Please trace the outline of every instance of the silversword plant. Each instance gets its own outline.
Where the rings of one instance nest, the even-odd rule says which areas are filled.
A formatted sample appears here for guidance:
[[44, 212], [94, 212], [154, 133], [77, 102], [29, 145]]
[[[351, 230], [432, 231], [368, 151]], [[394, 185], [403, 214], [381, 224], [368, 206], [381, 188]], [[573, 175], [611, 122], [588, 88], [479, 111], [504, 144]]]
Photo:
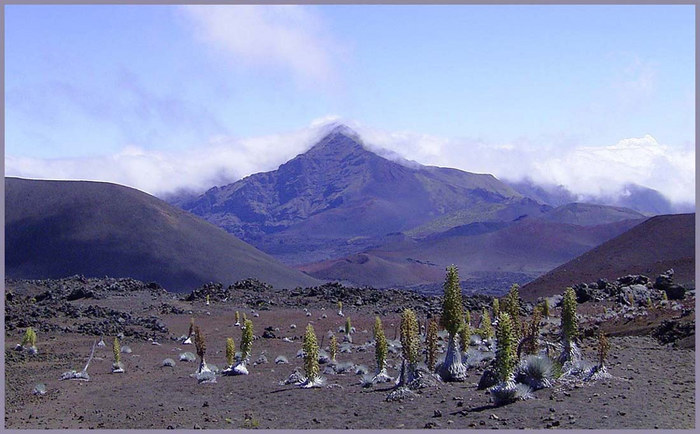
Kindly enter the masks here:
[[463, 381], [466, 377], [466, 369], [462, 363], [460, 351], [458, 349], [458, 332], [463, 322], [463, 312], [462, 295], [457, 267], [453, 265], [446, 269], [446, 276], [444, 284], [444, 292], [441, 321], [443, 326], [448, 333], [448, 346], [444, 362], [439, 367], [438, 372], [444, 381]]

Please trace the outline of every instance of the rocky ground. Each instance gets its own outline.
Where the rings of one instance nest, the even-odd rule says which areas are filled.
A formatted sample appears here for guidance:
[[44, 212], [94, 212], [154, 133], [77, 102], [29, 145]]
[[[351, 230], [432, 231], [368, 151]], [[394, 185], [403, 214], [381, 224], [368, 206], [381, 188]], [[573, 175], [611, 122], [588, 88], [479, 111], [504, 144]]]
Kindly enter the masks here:
[[[183, 296], [168, 293], [157, 285], [126, 279], [86, 279], [78, 276], [61, 280], [6, 281], [5, 343], [6, 428], [270, 428], [275, 429], [342, 428], [506, 428], [687, 429], [695, 427], [695, 400], [694, 291], [682, 293], [683, 298], [662, 303], [651, 284], [646, 286], [653, 306], [631, 302], [628, 291], [643, 297], [642, 283], [622, 282], [577, 287], [584, 359], [596, 360], [596, 329], [603, 328], [610, 336], [611, 348], [607, 367], [613, 378], [595, 381], [556, 381], [553, 387], [534, 391], [534, 398], [495, 408], [487, 391], [476, 389], [489, 360], [470, 367], [465, 383], [435, 383], [400, 401], [387, 402], [391, 382], [363, 388], [356, 370], [374, 372], [374, 346], [369, 344], [374, 316], [381, 315], [388, 340], [398, 339], [399, 312], [406, 307], [415, 308], [421, 322], [440, 311], [441, 299], [407, 292], [349, 288], [337, 285], [281, 291], [255, 281], [242, 281], [228, 287], [212, 283]], [[233, 321], [235, 310], [253, 320], [255, 338], [248, 376], [216, 376], [216, 383], [199, 385], [193, 376], [198, 363], [179, 360], [179, 354], [196, 350], [178, 340], [188, 329], [191, 317], [202, 330], [207, 340], [207, 363], [225, 368], [225, 339], [232, 336], [239, 345], [242, 332]], [[303, 389], [282, 382], [304, 364], [298, 354], [305, 325], [312, 322], [322, 347], [328, 347], [328, 331], [337, 332], [349, 316], [355, 329], [352, 345], [344, 345], [336, 360], [347, 372], [338, 373], [322, 363], [326, 385], [315, 389]], [[106, 347], [97, 347], [88, 369], [89, 381], [59, 380], [64, 372], [83, 369], [94, 343], [103, 335]], [[113, 358], [111, 343], [117, 334], [132, 352], [121, 354], [126, 373], [111, 374]], [[14, 350], [28, 325], [37, 330], [37, 354]], [[555, 341], [559, 328], [559, 308], [552, 307], [552, 317], [543, 323], [542, 338]], [[465, 298], [465, 306], [473, 312], [473, 323], [478, 323], [478, 311], [491, 304], [488, 297]], [[401, 350], [388, 354], [389, 374], [397, 377]], [[345, 318], [337, 315], [336, 301], [343, 301]], [[32, 393], [39, 383], [45, 385], [45, 394]], [[162, 366], [165, 358], [173, 358], [175, 367]], [[533, 306], [523, 303], [521, 311], [525, 316]], [[276, 364], [277, 356], [284, 356], [290, 363]]]

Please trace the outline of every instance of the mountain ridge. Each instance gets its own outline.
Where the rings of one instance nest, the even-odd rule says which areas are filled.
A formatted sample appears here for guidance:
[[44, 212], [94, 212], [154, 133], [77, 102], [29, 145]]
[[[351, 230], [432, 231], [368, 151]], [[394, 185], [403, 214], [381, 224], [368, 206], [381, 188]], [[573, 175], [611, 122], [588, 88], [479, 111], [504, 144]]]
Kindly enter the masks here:
[[[405, 231], [446, 213], [485, 203], [498, 203], [508, 200], [526, 200], [519, 193], [489, 174], [475, 174], [454, 169], [429, 166], [410, 167], [394, 162], [366, 149], [358, 135], [346, 127], [336, 127], [309, 149], [280, 166], [277, 170], [254, 174], [230, 184], [213, 188], [193, 200], [182, 203], [181, 207], [202, 217], [289, 264], [297, 264], [355, 253], [375, 243], [377, 239], [389, 233]], [[289, 253], [290, 244], [296, 244], [296, 253]], [[348, 238], [355, 238], [358, 243], [347, 243]]]

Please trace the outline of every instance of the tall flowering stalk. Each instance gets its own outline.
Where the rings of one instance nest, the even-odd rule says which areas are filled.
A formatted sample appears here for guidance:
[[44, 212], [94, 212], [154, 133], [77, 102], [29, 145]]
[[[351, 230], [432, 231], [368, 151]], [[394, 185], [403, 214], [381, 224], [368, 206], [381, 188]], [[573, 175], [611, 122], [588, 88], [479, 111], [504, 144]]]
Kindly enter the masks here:
[[446, 276], [444, 284], [444, 291], [442, 315], [441, 318], [443, 326], [448, 333], [448, 346], [446, 356], [444, 361], [439, 368], [438, 372], [444, 381], [464, 381], [466, 377], [466, 369], [462, 363], [460, 351], [458, 349], [458, 333], [463, 321], [463, 313], [462, 295], [457, 267], [453, 265], [446, 269]]

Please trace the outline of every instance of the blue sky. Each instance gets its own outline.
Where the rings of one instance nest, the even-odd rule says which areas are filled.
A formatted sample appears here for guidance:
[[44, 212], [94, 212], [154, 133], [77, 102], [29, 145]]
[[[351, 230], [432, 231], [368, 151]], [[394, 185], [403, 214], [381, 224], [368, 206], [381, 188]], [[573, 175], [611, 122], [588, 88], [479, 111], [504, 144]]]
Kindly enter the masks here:
[[[355, 127], [368, 142], [425, 164], [438, 164], [505, 177], [530, 177], [540, 182], [562, 184], [581, 194], [593, 194], [634, 182], [658, 189], [675, 201], [694, 200], [695, 38], [694, 6], [672, 6], [261, 6], [26, 6], [6, 5], [6, 174], [33, 177], [99, 179], [127, 184], [157, 194], [179, 187], [202, 188], [262, 170], [270, 170], [310, 145], [322, 120], [340, 118]], [[609, 160], [611, 166], [596, 169], [579, 166]], [[89, 168], [107, 164], [111, 170]]]

